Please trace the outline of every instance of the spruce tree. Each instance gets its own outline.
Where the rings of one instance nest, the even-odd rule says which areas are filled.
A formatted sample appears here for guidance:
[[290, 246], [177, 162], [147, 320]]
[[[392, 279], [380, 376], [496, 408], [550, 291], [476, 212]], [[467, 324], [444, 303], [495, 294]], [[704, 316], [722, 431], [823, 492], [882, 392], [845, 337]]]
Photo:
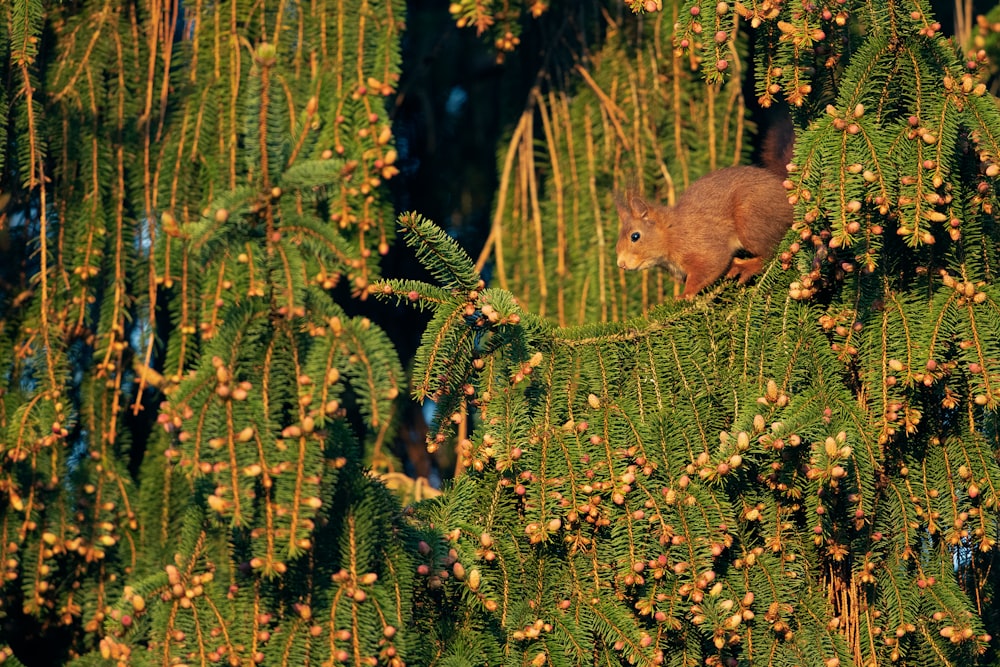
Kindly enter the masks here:
[[[662, 13], [647, 14], [639, 29], [646, 51], [589, 60], [587, 71], [560, 89], [561, 80], [512, 144], [523, 159], [532, 151], [532, 167], [518, 172], [517, 203], [499, 196], [493, 241], [508, 257], [518, 252], [519, 266], [495, 258], [498, 284], [486, 287], [474, 263], [428, 221], [409, 213], [400, 220], [439, 285], [387, 280], [376, 292], [434, 310], [412, 378], [416, 394], [438, 404], [432, 448], [455, 437], [454, 423], [471, 420], [469, 437], [457, 441], [466, 472], [443, 497], [420, 507], [426, 520], [444, 529], [458, 556], [445, 591], [456, 610], [446, 664], [767, 664], [767, 665], [995, 664], [999, 334], [995, 218], [999, 115], [981, 78], [987, 61], [943, 36], [929, 6], [881, 2], [663, 4]], [[633, 134], [657, 136], [662, 111], [636, 104], [636, 89], [616, 73], [663, 64], [647, 52], [671, 53], [694, 64], [709, 82], [707, 91], [728, 84], [732, 35], [746, 22], [754, 28], [755, 85], [760, 104], [782, 101], [791, 107], [798, 138], [787, 184], [796, 222], [778, 253], [753, 286], [718, 285], [693, 302], [665, 302], [635, 318], [630, 307], [596, 308], [601, 294], [632, 305], [661, 299], [649, 287], [659, 276], [593, 270], [613, 266], [612, 187], [634, 177], [651, 193], [668, 193], [662, 167], [679, 183], [680, 165], [643, 149]], [[567, 271], [577, 207], [592, 210], [582, 231], [592, 262], [585, 270]], [[632, 2], [636, 10], [660, 10], [660, 2]], [[586, 295], [560, 305], [559, 294]], [[594, 166], [584, 168], [574, 155], [588, 156]]]
[[346, 282], [341, 299], [365, 298], [394, 235], [392, 206], [382, 185], [399, 172], [385, 100], [398, 83], [403, 2], [242, 3], [70, 2], [13, 1], [4, 5], [0, 25], [4, 86], [0, 89], [3, 259], [0, 287], [0, 533], [2, 654], [9, 662], [103, 664], [429, 664], [431, 627], [415, 628], [426, 589], [414, 577], [435, 539], [407, 522], [395, 497], [365, 470], [392, 432], [394, 401], [405, 384], [400, 362], [386, 335], [371, 320], [347, 315], [331, 290]]
[[[0, 391], [0, 654], [8, 664], [46, 647], [50, 664], [577, 665], [581, 664], [836, 665], [996, 663], [997, 399], [996, 178], [1000, 121], [985, 79], [989, 63], [942, 36], [928, 4], [853, 0], [823, 4], [660, 2], [454, 2], [456, 21], [482, 31], [510, 64], [533, 17], [554, 19], [553, 44], [574, 43], [576, 60], [553, 52], [499, 161], [502, 184], [490, 246], [476, 266], [441, 229], [413, 213], [399, 219], [403, 235], [437, 282], [379, 279], [378, 257], [393, 241], [395, 221], [382, 186], [397, 169], [383, 97], [396, 87], [402, 2], [180, 3], [13, 0], [3, 6], [0, 102]], [[758, 104], [789, 104], [799, 138], [787, 185], [797, 221], [778, 254], [750, 288], [720, 283], [692, 303], [675, 302], [666, 276], [615, 270], [612, 191], [628, 184], [666, 202], [702, 173], [750, 157], [744, 79], [752, 75]], [[455, 443], [464, 472], [441, 497], [404, 509], [366, 470], [392, 438], [394, 399], [408, 389], [439, 406], [429, 448]], [[433, 311], [409, 379], [378, 324], [345, 314], [345, 299], [373, 296]]]

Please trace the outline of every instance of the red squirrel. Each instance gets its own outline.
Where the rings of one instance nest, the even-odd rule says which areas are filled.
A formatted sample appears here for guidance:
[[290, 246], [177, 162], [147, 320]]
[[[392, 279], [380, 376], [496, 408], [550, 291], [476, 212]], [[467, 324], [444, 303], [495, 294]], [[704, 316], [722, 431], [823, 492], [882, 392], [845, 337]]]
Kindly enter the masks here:
[[[738, 278], [741, 285], [760, 271], [793, 223], [793, 207], [789, 204], [779, 171], [785, 172], [784, 163], [776, 166], [771, 158], [769, 168], [750, 166], [729, 167], [709, 173], [691, 184], [673, 206], [665, 206], [645, 200], [635, 192], [627, 191], [615, 197], [621, 225], [616, 247], [618, 267], [627, 270], [642, 270], [657, 266], [667, 269], [684, 282], [683, 298], [689, 299], [724, 275]], [[765, 144], [765, 151], [774, 151], [775, 158], [788, 155], [789, 151]], [[750, 254], [749, 258], [736, 257], [741, 250]]]

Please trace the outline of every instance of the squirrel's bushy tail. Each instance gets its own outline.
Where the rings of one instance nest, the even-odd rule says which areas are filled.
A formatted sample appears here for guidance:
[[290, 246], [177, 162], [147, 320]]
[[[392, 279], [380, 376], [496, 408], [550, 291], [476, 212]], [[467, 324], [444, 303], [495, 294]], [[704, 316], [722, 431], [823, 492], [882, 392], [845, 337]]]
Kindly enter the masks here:
[[760, 162], [763, 167], [783, 179], [787, 178], [787, 165], [792, 161], [793, 157], [795, 138], [795, 128], [790, 113], [785, 109], [778, 109], [771, 116], [771, 120], [764, 129], [760, 153]]

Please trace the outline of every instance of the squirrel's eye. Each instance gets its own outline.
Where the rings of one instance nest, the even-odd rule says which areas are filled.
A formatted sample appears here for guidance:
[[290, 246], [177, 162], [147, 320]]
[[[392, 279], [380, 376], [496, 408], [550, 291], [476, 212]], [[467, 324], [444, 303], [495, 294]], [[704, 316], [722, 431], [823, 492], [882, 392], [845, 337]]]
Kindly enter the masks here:
[[640, 239], [641, 235], [639, 232], [633, 232], [630, 237], [630, 238], [632, 242], [636, 242]]

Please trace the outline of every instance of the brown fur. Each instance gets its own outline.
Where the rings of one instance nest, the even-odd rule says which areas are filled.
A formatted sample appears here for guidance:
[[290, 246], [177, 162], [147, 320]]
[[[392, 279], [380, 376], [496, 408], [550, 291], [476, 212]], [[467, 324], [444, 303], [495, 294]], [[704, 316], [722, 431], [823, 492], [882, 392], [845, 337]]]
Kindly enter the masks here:
[[[616, 248], [618, 266], [626, 270], [642, 270], [657, 266], [668, 269], [677, 277], [685, 280], [683, 297], [691, 299], [702, 289], [724, 275], [738, 278], [741, 284], [760, 271], [792, 224], [793, 212], [780, 178], [766, 169], [750, 166], [738, 166], [712, 172], [692, 183], [672, 208], [646, 201], [633, 191], [615, 197], [621, 224]], [[750, 258], [734, 257], [739, 250], [749, 252]]]
[[763, 167], [783, 179], [787, 177], [787, 165], [793, 160], [795, 133], [795, 129], [791, 118], [786, 111], [779, 115], [777, 119], [773, 120], [764, 133], [761, 147], [760, 162]]

